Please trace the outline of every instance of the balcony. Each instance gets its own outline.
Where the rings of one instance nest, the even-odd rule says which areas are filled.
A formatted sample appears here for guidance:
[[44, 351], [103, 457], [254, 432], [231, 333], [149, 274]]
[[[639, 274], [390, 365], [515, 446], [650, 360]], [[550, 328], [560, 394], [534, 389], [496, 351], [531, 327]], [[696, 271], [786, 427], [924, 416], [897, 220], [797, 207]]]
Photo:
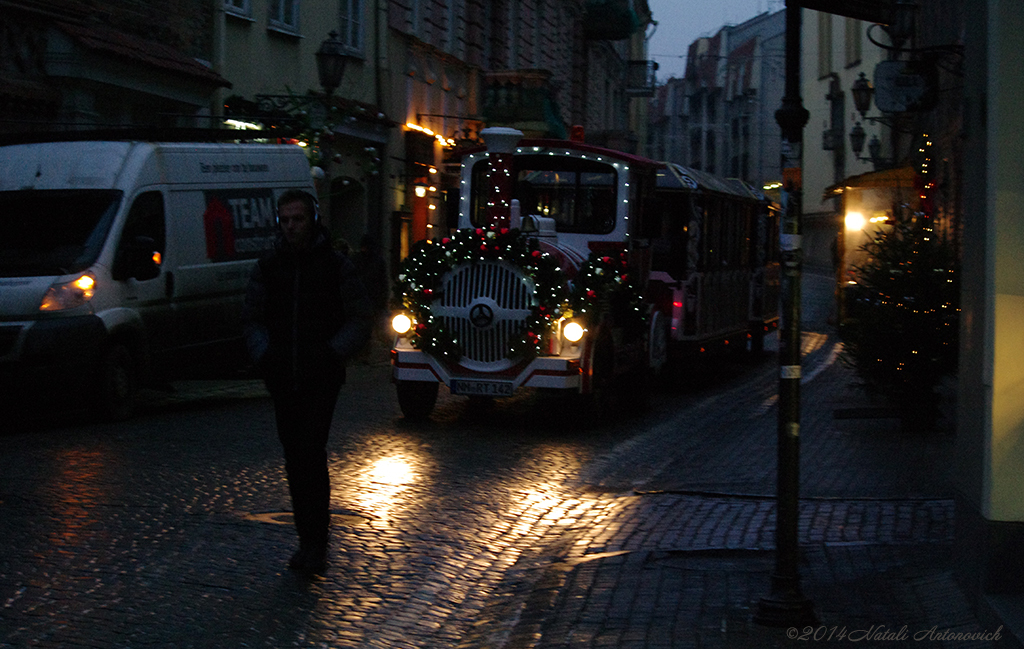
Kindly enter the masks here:
[[483, 115], [488, 126], [506, 126], [521, 129], [527, 136], [565, 138], [568, 132], [558, 110], [550, 71], [537, 69], [520, 70], [501, 70], [485, 72], [483, 76]]
[[656, 61], [640, 60], [633, 60], [628, 62], [626, 85], [625, 91], [627, 96], [634, 97], [651, 97], [655, 95], [656, 81], [656, 77], [655, 73], [658, 67]]

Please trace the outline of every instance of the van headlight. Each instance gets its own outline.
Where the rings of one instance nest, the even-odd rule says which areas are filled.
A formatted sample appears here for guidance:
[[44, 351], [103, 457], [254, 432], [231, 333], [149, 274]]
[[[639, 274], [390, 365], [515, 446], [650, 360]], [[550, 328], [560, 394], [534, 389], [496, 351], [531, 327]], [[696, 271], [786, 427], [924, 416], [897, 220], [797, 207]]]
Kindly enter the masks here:
[[392, 327], [395, 332], [400, 335], [404, 335], [412, 329], [413, 321], [409, 316], [403, 313], [398, 313], [392, 320]]
[[579, 322], [571, 321], [564, 325], [562, 332], [564, 338], [570, 342], [573, 343], [579, 342], [585, 334], [585, 329]]
[[96, 279], [90, 274], [84, 274], [75, 279], [67, 282], [54, 283], [44, 295], [39, 308], [40, 311], [56, 311], [74, 308], [85, 304], [94, 296]]

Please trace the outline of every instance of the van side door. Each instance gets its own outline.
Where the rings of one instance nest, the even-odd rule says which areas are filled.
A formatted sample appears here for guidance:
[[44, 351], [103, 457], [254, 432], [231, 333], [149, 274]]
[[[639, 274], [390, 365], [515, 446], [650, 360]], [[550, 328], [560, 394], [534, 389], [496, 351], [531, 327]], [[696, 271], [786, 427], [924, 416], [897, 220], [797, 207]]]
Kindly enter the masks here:
[[171, 302], [174, 279], [166, 264], [166, 228], [163, 192], [153, 190], [139, 194], [133, 201], [120, 236], [111, 272], [112, 278], [120, 283], [122, 292], [121, 306], [136, 311], [141, 323], [141, 331], [137, 332], [142, 346], [137, 353], [147, 354], [158, 372], [162, 370], [168, 352], [176, 346], [176, 330]]

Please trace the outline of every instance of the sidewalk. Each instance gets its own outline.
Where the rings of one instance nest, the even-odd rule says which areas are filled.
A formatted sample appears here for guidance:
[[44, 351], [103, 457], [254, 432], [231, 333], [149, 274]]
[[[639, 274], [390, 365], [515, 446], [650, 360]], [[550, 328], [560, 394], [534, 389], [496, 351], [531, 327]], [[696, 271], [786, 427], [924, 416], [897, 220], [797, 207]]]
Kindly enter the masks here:
[[[950, 422], [928, 433], [908, 433], [856, 387], [854, 372], [837, 361], [830, 341], [815, 359], [820, 373], [802, 386], [800, 549], [799, 569], [803, 593], [812, 603], [819, 625], [802, 629], [768, 628], [752, 622], [761, 598], [768, 595], [774, 562], [776, 408], [769, 398], [761, 409], [739, 406], [694, 422], [671, 461], [653, 465], [657, 474], [623, 497], [625, 503], [603, 527], [613, 534], [595, 537], [581, 532], [546, 576], [547, 592], [537, 593], [505, 646], [547, 649], [584, 647], [655, 648], [727, 647], [744, 648], [805, 646], [813, 642], [853, 643], [865, 647], [922, 646], [945, 648], [1011, 646], [1008, 629], [981, 625], [952, 576], [954, 506], [946, 474], [952, 448]], [[651, 457], [668, 457], [652, 438]], [[595, 488], [614, 488], [614, 477]], [[752, 404], [764, 395], [745, 395]]]

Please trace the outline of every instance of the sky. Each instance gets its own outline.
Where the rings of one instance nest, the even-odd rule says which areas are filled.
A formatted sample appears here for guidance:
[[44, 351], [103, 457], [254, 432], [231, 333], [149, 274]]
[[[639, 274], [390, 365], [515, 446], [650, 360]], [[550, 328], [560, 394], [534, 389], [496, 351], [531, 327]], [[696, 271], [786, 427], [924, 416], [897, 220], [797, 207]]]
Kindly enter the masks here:
[[785, 7], [784, 0], [647, 0], [658, 27], [649, 27], [648, 31], [655, 29], [648, 45], [648, 57], [659, 65], [656, 75], [659, 85], [672, 76], [682, 78], [685, 72], [686, 54], [690, 44], [698, 38], [714, 35], [719, 29], [728, 24], [739, 24], [766, 11], [777, 12]]

